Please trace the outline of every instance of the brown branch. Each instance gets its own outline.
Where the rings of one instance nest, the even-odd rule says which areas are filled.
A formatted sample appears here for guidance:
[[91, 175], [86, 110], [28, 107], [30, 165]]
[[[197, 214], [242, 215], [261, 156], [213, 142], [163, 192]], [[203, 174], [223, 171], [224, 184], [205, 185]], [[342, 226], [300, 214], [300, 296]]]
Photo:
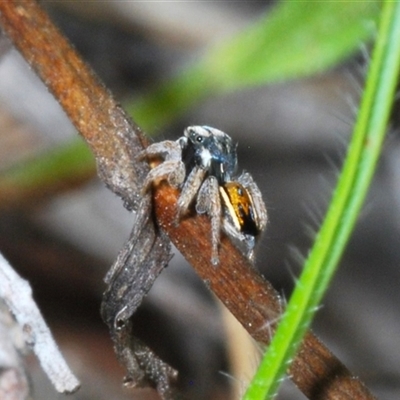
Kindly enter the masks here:
[[[53, 93], [95, 154], [101, 179], [115, 192], [120, 195], [129, 208], [135, 208], [138, 202], [138, 189], [147, 169], [146, 165], [132, 162], [139, 149], [142, 138], [140, 128], [130, 121], [105, 88], [85, 65], [35, 2], [31, 0], [9, 1], [0, 2], [0, 21], [4, 30], [26, 59]], [[269, 283], [264, 280], [225, 237], [222, 242], [219, 267], [210, 264], [210, 227], [208, 219], [202, 216], [194, 216], [181, 222], [177, 228], [173, 223], [178, 192], [166, 185], [162, 185], [155, 191], [155, 210], [160, 225], [168, 234], [173, 242], [195, 269], [205, 283], [222, 301], [257, 341], [269, 344], [272, 326], [280, 313], [279, 296]], [[289, 371], [293, 381], [309, 399], [370, 399], [374, 398], [360, 381], [349, 372], [312, 333], [308, 333]]]
[[[157, 189], [155, 196], [155, 205], [157, 217], [162, 227], [176, 246], [182, 253], [205, 283], [241, 323], [256, 341], [266, 344], [270, 342], [271, 333], [280, 314], [281, 308], [279, 295], [269, 282], [262, 278], [247, 260], [238, 251], [225, 236], [222, 240], [220, 251], [220, 264], [217, 268], [211, 264], [210, 223], [206, 216], [197, 216], [181, 222], [177, 229], [174, 225], [174, 220], [176, 213], [175, 206], [178, 195], [177, 191], [164, 184]], [[375, 399], [359, 379], [355, 378], [350, 372], [321, 342], [313, 333], [308, 332], [292, 365], [288, 371], [292, 380], [309, 399], [362, 400]]]
[[132, 123], [122, 108], [116, 102], [108, 91], [95, 75], [85, 64], [63, 36], [52, 23], [45, 12], [33, 1], [13, 1], [1, 2], [1, 21], [3, 29], [9, 37], [60, 103], [74, 125], [83, 136], [95, 155], [99, 173], [102, 180], [109, 186], [113, 186], [128, 205], [137, 206], [139, 199], [138, 189], [147, 171], [147, 166], [143, 164], [134, 169], [130, 166], [133, 157], [142, 147], [140, 140], [141, 134], [140, 128]]

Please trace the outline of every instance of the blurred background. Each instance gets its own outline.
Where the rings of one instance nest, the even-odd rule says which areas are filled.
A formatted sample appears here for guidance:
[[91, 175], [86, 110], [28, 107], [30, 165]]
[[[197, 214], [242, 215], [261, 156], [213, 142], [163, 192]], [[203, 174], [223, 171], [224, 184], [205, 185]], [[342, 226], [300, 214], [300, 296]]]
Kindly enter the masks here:
[[[207, 97], [172, 121], [164, 124], [147, 122], [146, 131], [154, 140], [177, 139], [189, 124], [208, 124], [229, 133], [238, 144], [239, 168], [251, 172], [262, 191], [269, 213], [269, 225], [260, 242], [257, 254], [257, 267], [285, 299], [289, 296], [330, 198], [350, 135], [365, 72], [368, 46], [360, 44], [358, 49], [335, 66], [311, 76], [272, 83]], [[29, 196], [0, 209], [0, 250], [20, 274], [31, 282], [37, 301], [71, 367], [81, 380], [82, 388], [70, 399], [157, 399], [152, 390], [127, 390], [122, 387], [123, 371], [116, 360], [106, 327], [101, 320], [99, 310], [104, 285], [103, 278], [129, 234], [134, 216], [124, 209], [121, 200], [106, 189], [96, 177], [93, 167], [84, 165], [82, 176], [65, 178], [56, 194], [49, 188], [31, 202]], [[333, 352], [381, 399], [398, 399], [400, 391], [400, 269], [400, 151], [397, 121], [395, 117], [367, 202], [337, 274], [313, 325], [315, 331]], [[239, 32], [276, 6], [268, 2], [59, 2], [43, 3], [55, 22], [123, 105], [130, 104], [201, 57], [211, 46]], [[135, 332], [163, 358], [180, 371], [180, 386], [190, 399], [239, 399], [256, 368], [261, 351], [212, 295], [181, 256], [176, 253], [169, 266], [158, 279], [134, 318]], [[0, 65], [0, 167], [3, 178], [13, 169], [77, 140], [77, 134], [59, 106], [20, 56], [3, 38]], [[31, 355], [28, 359], [28, 369], [32, 374], [34, 399], [60, 399]], [[289, 381], [284, 383], [279, 396], [283, 399], [305, 399]]]

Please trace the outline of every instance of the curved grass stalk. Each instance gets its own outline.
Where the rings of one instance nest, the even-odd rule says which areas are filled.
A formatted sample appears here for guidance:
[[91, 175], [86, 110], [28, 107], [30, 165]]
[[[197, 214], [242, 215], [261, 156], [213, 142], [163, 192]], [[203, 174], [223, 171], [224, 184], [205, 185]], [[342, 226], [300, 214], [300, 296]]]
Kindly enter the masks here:
[[371, 181], [384, 140], [400, 68], [400, 47], [397, 42], [400, 35], [400, 2], [384, 1], [377, 38], [367, 78], [366, 86], [354, 131], [345, 162], [326, 217], [307, 260], [303, 271], [274, 337], [257, 372], [244, 397], [245, 400], [259, 400], [273, 398], [280, 382], [296, 352], [318, 306], [333, 276], [346, 244], [354, 227]]

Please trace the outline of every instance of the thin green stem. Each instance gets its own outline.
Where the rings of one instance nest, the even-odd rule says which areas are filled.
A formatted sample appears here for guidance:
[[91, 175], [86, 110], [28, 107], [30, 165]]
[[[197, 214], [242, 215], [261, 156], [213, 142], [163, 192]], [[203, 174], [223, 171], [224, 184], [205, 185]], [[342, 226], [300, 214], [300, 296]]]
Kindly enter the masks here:
[[304, 269], [269, 348], [255, 376], [244, 397], [245, 400], [257, 400], [273, 398], [280, 382], [296, 352], [319, 304], [333, 276], [343, 251], [353, 229], [367, 192], [382, 148], [399, 72], [400, 60], [400, 47], [397, 42], [400, 35], [400, 2], [384, 1], [378, 34], [367, 79], [366, 86], [354, 131], [345, 162], [326, 217], [307, 260]]
[[3, 176], [0, 177], [0, 189], [5, 189], [11, 187], [15, 187], [22, 191], [31, 188], [40, 188], [62, 180], [90, 174], [95, 172], [95, 166], [93, 156], [88, 147], [83, 143], [81, 139], [76, 139], [61, 147], [52, 150], [32, 160], [27, 161], [3, 172]]

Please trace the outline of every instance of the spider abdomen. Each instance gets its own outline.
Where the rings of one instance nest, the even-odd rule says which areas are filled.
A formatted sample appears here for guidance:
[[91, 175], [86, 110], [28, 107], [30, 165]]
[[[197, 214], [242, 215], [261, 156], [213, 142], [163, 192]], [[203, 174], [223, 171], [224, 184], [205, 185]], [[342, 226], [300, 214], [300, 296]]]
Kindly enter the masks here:
[[255, 214], [254, 205], [251, 197], [247, 189], [237, 182], [226, 182], [223, 186], [220, 186], [220, 194], [234, 224], [237, 230], [244, 234], [248, 234], [256, 237], [260, 232], [260, 231], [257, 225], [257, 217]]

